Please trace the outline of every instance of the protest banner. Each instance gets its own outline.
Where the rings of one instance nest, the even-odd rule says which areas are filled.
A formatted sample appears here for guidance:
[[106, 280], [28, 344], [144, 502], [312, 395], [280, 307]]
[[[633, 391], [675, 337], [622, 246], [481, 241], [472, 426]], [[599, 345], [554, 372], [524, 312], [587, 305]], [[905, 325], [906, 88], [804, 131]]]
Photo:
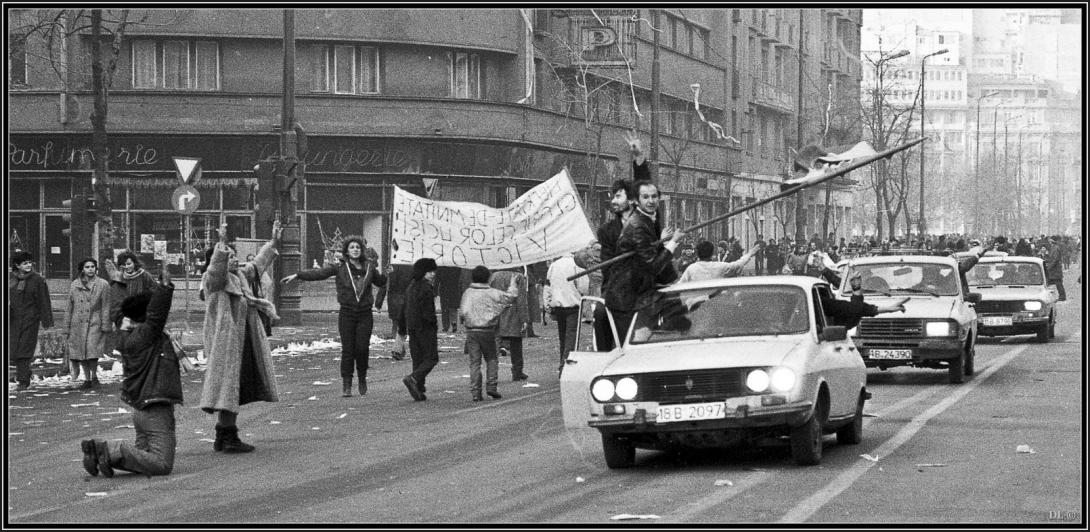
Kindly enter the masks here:
[[551, 259], [585, 248], [594, 240], [594, 234], [584, 212], [577, 192], [566, 170], [556, 175], [531, 189], [504, 208], [495, 208], [476, 203], [449, 201], [436, 201], [414, 195], [396, 187], [391, 216], [392, 264], [411, 264], [422, 258], [432, 258], [441, 266], [468, 268], [483, 264], [491, 269], [507, 268], [531, 264]]

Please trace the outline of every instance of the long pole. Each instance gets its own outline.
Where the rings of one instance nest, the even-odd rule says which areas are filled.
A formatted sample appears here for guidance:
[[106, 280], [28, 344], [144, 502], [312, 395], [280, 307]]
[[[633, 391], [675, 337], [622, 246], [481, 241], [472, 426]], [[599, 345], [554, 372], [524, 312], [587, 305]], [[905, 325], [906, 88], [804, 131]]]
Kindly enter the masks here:
[[[1003, 177], [1003, 183], [1006, 184], [1006, 180], [1009, 176], [1009, 157], [1008, 144], [1009, 134], [1008, 136], [1009, 128], [1009, 123], [1005, 121], [1004, 132], [1004, 154]], [[1008, 212], [1009, 207], [1005, 207], [1004, 210]], [[1008, 223], [1010, 223], [1009, 215], [1008, 218]]]
[[[287, 173], [287, 183], [294, 183], [298, 174], [297, 137], [294, 127], [295, 44], [294, 23], [294, 11], [286, 8], [283, 12], [283, 72], [282, 117], [280, 136], [280, 151]], [[282, 278], [286, 272], [296, 272], [301, 268], [300, 230], [296, 215], [295, 203], [298, 187], [292, 186], [287, 190], [280, 191], [279, 212], [284, 227], [280, 246], [281, 260], [275, 262], [274, 273], [276, 279]], [[302, 316], [300, 307], [301, 297], [301, 288], [299, 283], [292, 283], [278, 291], [278, 309], [283, 325], [298, 326], [302, 324]]]
[[[923, 142], [925, 139], [917, 139], [900, 146], [883, 151], [836, 170], [811, 182], [798, 185], [783, 191], [778, 194], [742, 206], [724, 214], [681, 230], [688, 233], [711, 224], [719, 222], [769, 203], [797, 193], [807, 188], [818, 185], [847, 174], [857, 169], [905, 150]], [[634, 255], [636, 251], [628, 251], [606, 261], [601, 262], [567, 278], [570, 281], [612, 264], [618, 262]], [[651, 244], [656, 245], [664, 242], [669, 239], [659, 239]]]
[[[926, 144], [920, 148], [920, 166], [919, 207], [917, 230], [918, 238], [922, 241], [926, 229], [925, 214], [924, 210], [925, 206], [924, 194], [925, 190], [925, 160]], [[925, 85], [925, 68], [927, 55], [921, 61], [921, 68], [920, 85], [921, 83], [920, 98], [921, 111], [920, 118], [920, 124], [921, 138], [926, 138], [925, 129], [926, 120], [925, 107], [925, 100], [926, 96]]]
[[[992, 150], [992, 161], [991, 172], [993, 173], [993, 177], [998, 168], [997, 161], [997, 115], [999, 104], [994, 107], [993, 114], [993, 127]], [[998, 216], [993, 215], [992, 220], [991, 229], [993, 234], [997, 232], [998, 228]]]
[[1020, 129], [1018, 139], [1018, 159], [1015, 177], [1016, 210], [1015, 227], [1015, 236], [1021, 236], [1022, 232], [1021, 182], [1022, 182], [1022, 142], [1024, 131]]
[[981, 194], [979, 174], [979, 155], [980, 127], [980, 110], [982, 97], [977, 97], [976, 128], [975, 142], [976, 146], [975, 150], [974, 181], [974, 222], [973, 233], [978, 233], [981, 226], [981, 218], [979, 198]]
[[660, 76], [660, 31], [654, 31], [660, 27], [660, 9], [650, 9], [652, 17], [653, 51], [651, 70], [651, 130], [650, 134], [651, 142], [648, 164], [652, 177], [657, 177], [658, 157], [660, 138], [659, 134], [660, 114], [660, 87], [661, 83]]
[[[805, 33], [804, 18], [805, 9], [799, 9], [798, 73], [797, 80], [797, 110], [796, 114], [797, 144], [801, 149], [803, 145], [803, 128], [802, 121], [804, 110], [803, 88]], [[804, 196], [800, 195], [795, 198], [795, 245], [805, 241], [805, 215]]]

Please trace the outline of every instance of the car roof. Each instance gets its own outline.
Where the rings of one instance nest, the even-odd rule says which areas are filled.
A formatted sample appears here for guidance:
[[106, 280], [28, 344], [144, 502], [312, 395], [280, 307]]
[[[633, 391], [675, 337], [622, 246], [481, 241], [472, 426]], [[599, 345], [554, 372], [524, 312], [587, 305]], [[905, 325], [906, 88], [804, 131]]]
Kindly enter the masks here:
[[1024, 256], [985, 256], [980, 259], [978, 263], [1029, 263], [1038, 264], [1043, 266], [1044, 262], [1041, 258]]
[[889, 255], [885, 256], [873, 256], [856, 258], [850, 260], [849, 264], [856, 265], [900, 263], [922, 263], [952, 265], [957, 265], [956, 258], [945, 256], [913, 255]]
[[769, 275], [765, 276], [748, 276], [695, 281], [674, 284], [660, 289], [661, 293], [672, 293], [686, 290], [690, 290], [739, 286], [776, 285], [797, 287], [806, 290], [817, 284], [829, 284], [822, 279], [808, 276], [790, 275]]

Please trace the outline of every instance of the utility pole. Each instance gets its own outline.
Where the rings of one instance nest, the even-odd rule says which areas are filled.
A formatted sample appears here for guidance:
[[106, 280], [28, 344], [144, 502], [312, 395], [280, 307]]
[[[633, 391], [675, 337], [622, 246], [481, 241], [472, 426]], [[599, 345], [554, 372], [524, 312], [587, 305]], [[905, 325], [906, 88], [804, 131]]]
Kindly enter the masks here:
[[1015, 177], [1016, 210], [1015, 217], [1015, 235], [1019, 236], [1022, 235], [1022, 193], [1021, 186], [1022, 158], [1023, 136], [1024, 130], [1020, 128], [1018, 139], [1018, 159]]
[[651, 144], [649, 153], [650, 157], [648, 164], [652, 177], [657, 177], [658, 163], [659, 159], [658, 154], [660, 141], [659, 132], [660, 84], [660, 31], [656, 31], [660, 28], [660, 10], [652, 8], [650, 11], [652, 16], [653, 50], [651, 73]]
[[[804, 27], [804, 9], [799, 9], [798, 18], [799, 35], [798, 44], [797, 109], [796, 115], [797, 143], [800, 150], [803, 145], [803, 133], [802, 118], [804, 109], [803, 90], [804, 58], [804, 46], [806, 33]], [[804, 207], [805, 191], [801, 191], [794, 196], [795, 202], [795, 245], [805, 241], [805, 211]]]
[[[917, 228], [918, 236], [922, 240], [926, 231], [925, 210], [925, 200], [924, 196], [925, 186], [925, 163], [926, 141], [920, 147], [920, 176], [919, 211]], [[921, 59], [921, 77], [920, 81], [921, 85], [920, 95], [921, 111], [921, 138], [925, 138], [925, 125], [926, 121], [925, 108], [925, 100], [926, 94], [924, 89], [926, 60], [930, 57], [947, 53], [948, 49], [945, 48], [926, 55]]]
[[[298, 179], [302, 173], [297, 155], [297, 137], [294, 126], [294, 91], [295, 55], [294, 11], [286, 8], [283, 12], [283, 72], [282, 119], [280, 131], [280, 151], [284, 170], [288, 173], [283, 181], [288, 185], [280, 189], [279, 216], [283, 226], [283, 232], [280, 244], [280, 260], [276, 262], [274, 278], [279, 279], [287, 272], [298, 272], [301, 266], [300, 229], [296, 214], [296, 203], [299, 197], [298, 192], [302, 185]], [[279, 289], [277, 309], [283, 325], [296, 326], [302, 325], [302, 316], [300, 307], [301, 295], [300, 283], [292, 283]]]
[[[1004, 131], [1004, 154], [1003, 177], [1003, 183], [1006, 184], [1006, 180], [1009, 176], [1009, 159], [1008, 142], [1009, 122], [1005, 122]], [[1004, 208], [1005, 211], [1010, 208], [1008, 203]]]

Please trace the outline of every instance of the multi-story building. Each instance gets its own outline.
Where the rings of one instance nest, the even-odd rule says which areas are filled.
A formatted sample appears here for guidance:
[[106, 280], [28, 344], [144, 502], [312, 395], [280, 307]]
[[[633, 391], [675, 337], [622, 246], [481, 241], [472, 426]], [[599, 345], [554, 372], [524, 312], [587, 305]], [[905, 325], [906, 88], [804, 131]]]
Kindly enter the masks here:
[[[304, 265], [320, 259], [327, 240], [335, 233], [362, 233], [383, 258], [389, 256], [389, 214], [394, 186], [425, 195], [424, 180], [436, 180], [430, 197], [500, 206], [567, 166], [593, 222], [605, 216], [609, 182], [630, 176], [624, 133], [635, 128], [649, 149], [652, 111], [657, 114], [660, 136], [654, 168], [671, 224], [686, 227], [727, 211], [729, 206], [773, 195], [786, 173], [792, 147], [821, 139], [829, 99], [857, 100], [860, 10], [716, 9], [301, 9], [295, 11], [294, 116], [308, 135], [304, 184], [297, 198]], [[124, 34], [103, 46], [117, 45], [116, 66], [108, 96], [109, 172], [114, 223], [124, 230], [118, 245], [146, 253], [145, 241], [167, 240], [167, 265], [179, 275], [182, 268], [182, 218], [169, 203], [176, 185], [173, 157], [201, 158], [200, 205], [191, 217], [190, 243], [209, 242], [222, 221], [236, 237], [256, 237], [265, 230], [255, 216], [255, 162], [278, 154], [282, 85], [282, 11], [276, 10], [199, 9], [131, 11]], [[9, 249], [16, 244], [42, 257], [42, 269], [48, 278], [68, 278], [71, 260], [61, 202], [89, 185], [92, 165], [91, 134], [90, 31], [85, 26], [55, 40], [51, 51], [41, 33], [29, 31], [36, 21], [56, 18], [54, 10], [9, 11], [8, 122]], [[794, 205], [785, 202], [697, 232], [704, 238], [794, 235]], [[835, 186], [832, 229], [851, 216], [851, 187]], [[803, 196], [806, 234], [820, 231], [823, 196]], [[833, 127], [827, 144], [857, 141], [849, 126]], [[656, 40], [661, 82], [652, 87]], [[106, 28], [116, 29], [115, 14], [106, 11]], [[662, 93], [657, 109], [652, 110], [652, 91]], [[722, 136], [700, 118], [722, 127]]]

